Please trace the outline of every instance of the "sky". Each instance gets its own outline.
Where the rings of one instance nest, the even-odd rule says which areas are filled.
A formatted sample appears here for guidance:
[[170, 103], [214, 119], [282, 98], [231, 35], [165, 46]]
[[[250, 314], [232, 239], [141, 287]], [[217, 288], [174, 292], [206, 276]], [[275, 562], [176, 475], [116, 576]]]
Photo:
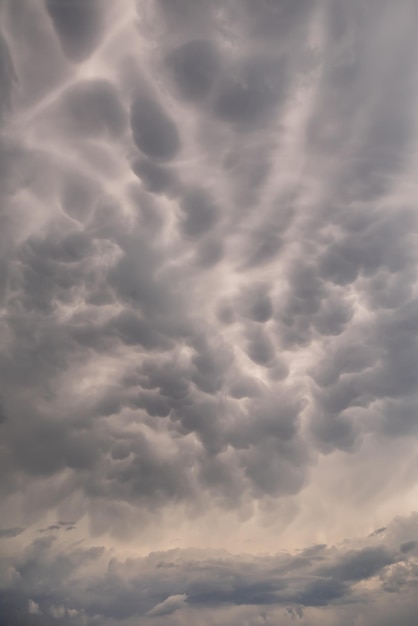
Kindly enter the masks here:
[[418, 2], [409, 0], [0, 0], [0, 626], [394, 626], [416, 626], [418, 587]]

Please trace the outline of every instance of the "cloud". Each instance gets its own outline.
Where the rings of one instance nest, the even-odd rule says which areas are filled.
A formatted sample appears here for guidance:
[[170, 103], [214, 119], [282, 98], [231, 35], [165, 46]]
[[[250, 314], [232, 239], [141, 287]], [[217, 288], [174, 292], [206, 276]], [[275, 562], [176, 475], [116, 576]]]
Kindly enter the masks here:
[[82, 61], [91, 54], [98, 42], [102, 30], [101, 19], [100, 4], [95, 0], [86, 0], [86, 2], [81, 4], [77, 2], [69, 2], [65, 0], [47, 0], [46, 6], [64, 51], [72, 61], [78, 62]]
[[0, 75], [3, 86], [1, 99], [0, 100], [0, 121], [2, 121], [5, 113], [10, 106], [11, 102], [11, 96], [13, 84], [16, 78], [16, 77], [7, 41], [4, 37], [3, 33], [0, 30]]
[[192, 40], [180, 46], [172, 51], [169, 55], [166, 60], [167, 65], [172, 74], [177, 87], [181, 95], [186, 99], [195, 100], [200, 99], [208, 95], [219, 71], [219, 58], [215, 47], [210, 41], [204, 40]]
[[147, 615], [154, 616], [159, 616], [170, 615], [176, 611], [184, 607], [187, 602], [187, 595], [183, 594], [176, 595], [170, 596], [165, 600], [154, 607], [149, 611], [148, 611]]
[[[414, 222], [410, 207], [395, 212], [388, 199], [379, 207], [347, 199], [343, 171], [351, 168], [349, 157], [339, 153], [340, 172], [325, 201], [305, 211], [302, 179], [290, 193], [288, 182], [274, 184], [275, 154], [267, 139], [265, 127], [286, 114], [296, 60], [290, 60], [291, 43], [284, 38], [283, 49], [268, 42], [262, 54], [254, 42], [273, 22], [301, 36], [310, 20], [313, 2], [294, 12], [285, 2], [276, 8], [265, 2], [256, 16], [248, 4], [231, 4], [223, 15], [210, 4], [185, 12], [196, 26], [206, 11], [212, 16], [203, 36], [191, 38], [171, 36], [164, 45], [163, 64], [169, 74], [166, 94], [150, 73], [154, 61], [146, 57], [140, 71], [127, 63], [116, 32], [114, 70], [65, 82], [35, 114], [29, 103], [27, 115], [32, 132], [46, 131], [46, 145], [36, 148], [17, 132], [4, 157], [10, 191], [7, 197], [11, 233], [7, 275], [8, 306], [3, 323], [12, 359], [5, 355], [2, 368], [11, 389], [24, 384], [33, 396], [17, 400], [4, 396], [4, 414], [19, 416], [5, 430], [10, 445], [9, 468], [33, 476], [54, 476], [68, 470], [84, 495], [116, 493], [100, 484], [102, 474], [125, 486], [122, 498], [133, 502], [149, 479], [137, 479], [137, 450], [148, 449], [144, 473], [163, 470], [172, 475], [178, 498], [192, 500], [215, 455], [228, 453], [220, 463], [246, 497], [264, 498], [274, 492], [293, 493], [305, 484], [316, 452], [355, 449], [367, 432], [387, 436], [414, 432], [415, 341], [403, 342], [415, 316], [411, 292], [415, 258], [411, 238]], [[349, 9], [340, 13], [346, 44], [333, 40], [337, 8], [330, 8], [324, 26], [323, 71], [308, 80], [318, 80], [318, 90], [305, 117], [327, 124], [320, 109], [334, 111], [333, 88], [339, 96], [339, 73], [327, 65], [327, 55], [338, 58], [350, 49], [354, 35], [364, 39], [363, 29], [355, 30]], [[80, 6], [49, 2], [41, 20], [52, 20], [66, 55], [75, 45]], [[86, 31], [77, 32], [84, 55], [95, 46], [108, 59], [95, 34], [101, 10], [95, 2], [86, 5]], [[261, 166], [254, 190], [257, 211], [235, 207], [236, 193]], [[383, 26], [392, 13], [389, 8], [363, 52], [372, 63], [384, 42]], [[148, 16], [156, 30], [166, 28], [161, 19], [176, 21], [176, 11], [162, 3], [154, 4]], [[174, 461], [175, 452], [187, 450], [193, 477], [186, 480]], [[362, 68], [355, 64], [350, 94], [367, 90]], [[289, 418], [280, 401], [290, 394], [304, 399]], [[311, 144], [327, 158], [327, 141], [308, 132], [306, 150]], [[232, 53], [226, 37], [227, 27], [241, 36], [239, 53]], [[381, 91], [403, 57], [374, 79]], [[213, 131], [213, 145], [199, 143], [199, 130], [205, 122]], [[264, 459], [267, 437], [280, 432], [280, 453], [271, 442], [271, 459]], [[73, 389], [78, 401], [58, 402], [58, 389]], [[396, 115], [372, 99], [370, 107], [383, 117]], [[350, 102], [340, 126], [355, 118]], [[82, 369], [92, 382], [79, 393]], [[247, 150], [238, 150], [235, 138], [242, 131]], [[32, 222], [22, 193], [33, 199]], [[35, 414], [28, 429], [23, 427], [29, 410]], [[397, 299], [403, 297], [401, 310], [390, 314]], [[55, 204], [61, 208], [55, 216], [44, 208]], [[103, 366], [104, 383], [92, 380]], [[122, 417], [123, 428], [111, 422], [115, 415]], [[386, 277], [393, 291], [383, 293]], [[134, 423], [140, 424], [141, 433], [133, 435]], [[366, 126], [373, 119], [367, 108]], [[394, 427], [389, 416], [398, 414]], [[81, 430], [82, 415], [89, 417]], [[127, 91], [126, 78], [134, 80]]]
[[131, 107], [131, 124], [134, 140], [139, 149], [145, 154], [152, 159], [167, 161], [171, 160], [176, 154], [180, 147], [180, 140], [176, 125], [160, 106], [157, 101], [147, 96], [139, 96], [133, 100]]
[[66, 615], [66, 610], [64, 606], [60, 605], [56, 606], [52, 605], [49, 610], [50, 613], [53, 618], [58, 619], [62, 618]]
[[182, 208], [184, 215], [184, 219], [182, 223], [182, 229], [187, 236], [194, 237], [200, 237], [213, 227], [217, 220], [217, 215], [219, 211], [206, 191], [198, 188], [192, 189], [185, 193], [182, 202]]
[[[0, 493], [2, 522], [2, 601], [8, 621], [26, 626], [63, 622], [117, 626], [119, 622], [223, 624], [353, 623], [353, 607], [359, 607], [356, 626], [387, 621], [397, 609], [408, 625], [416, 582], [416, 529], [408, 517], [416, 507], [418, 327], [415, 177], [417, 153], [416, 5], [410, 0], [379, 5], [340, 1], [154, 0], [113, 3], [103, 0], [20, 0], [0, 3], [0, 119]], [[32, 601], [43, 614], [16, 612]]]
[[35, 601], [31, 600], [29, 600], [28, 612], [32, 615], [37, 615], [42, 614], [42, 612], [39, 607], [39, 606]]
[[[400, 537], [406, 537], [416, 525], [416, 516], [392, 524], [384, 540], [378, 535], [334, 546], [317, 545], [295, 553], [282, 553], [267, 555], [233, 555], [223, 551], [175, 550], [152, 553], [142, 558], [130, 558], [124, 561], [113, 557], [110, 551], [95, 547], [88, 548], [72, 543], [65, 546], [49, 539], [37, 539], [21, 553], [16, 563], [20, 576], [13, 587], [17, 598], [24, 598], [30, 591], [37, 600], [28, 600], [33, 614], [46, 613], [57, 619], [69, 616], [77, 621], [82, 617], [87, 624], [93, 623], [97, 614], [103, 620], [110, 619], [117, 623], [134, 618], [166, 617], [194, 609], [219, 611], [226, 607], [259, 607], [259, 611], [276, 611], [280, 607], [293, 617], [314, 616], [318, 607], [328, 607], [336, 617], [342, 610], [354, 614], [382, 600], [387, 593], [415, 594], [417, 561], [396, 548]], [[91, 579], [92, 566], [96, 572]]]
[[22, 533], [23, 533], [25, 529], [23, 528], [17, 527], [14, 527], [10, 528], [6, 528], [0, 529], [0, 539], [3, 538], [13, 538], [18, 536]]
[[57, 108], [58, 125], [64, 127], [72, 141], [76, 136], [84, 137], [117, 136], [122, 133], [126, 125], [125, 111], [117, 91], [110, 81], [100, 80], [81, 81], [63, 93]]

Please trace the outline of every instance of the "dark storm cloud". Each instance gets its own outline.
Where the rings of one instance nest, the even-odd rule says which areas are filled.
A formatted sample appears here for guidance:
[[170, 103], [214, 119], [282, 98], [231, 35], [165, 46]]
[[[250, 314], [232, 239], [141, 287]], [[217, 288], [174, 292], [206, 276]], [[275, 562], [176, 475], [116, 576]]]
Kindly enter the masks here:
[[178, 152], [181, 144], [179, 134], [175, 123], [163, 109], [157, 101], [145, 95], [135, 97], [131, 107], [131, 124], [134, 140], [139, 149], [149, 158], [164, 161], [170, 161]]
[[[58, 472], [66, 467], [76, 470], [87, 469], [95, 464], [99, 450], [100, 443], [92, 441], [91, 436], [82, 432], [71, 432], [69, 428], [61, 425], [57, 425], [52, 422], [37, 420], [27, 432], [15, 434], [14, 450], [15, 460], [22, 470], [33, 476], [47, 476]], [[31, 450], [27, 449], [32, 440]]]
[[73, 219], [81, 222], [85, 222], [92, 212], [94, 208], [96, 198], [98, 194], [96, 185], [84, 174], [80, 172], [66, 172], [62, 177], [61, 188], [61, 205], [66, 214]]
[[[365, 322], [363, 328], [359, 326], [358, 333], [342, 335], [334, 342], [336, 352], [327, 355], [327, 359], [317, 365], [313, 373], [314, 380], [322, 387], [314, 393], [322, 416], [314, 419], [313, 424], [322, 439], [335, 442], [339, 441], [338, 446], [349, 447], [353, 444], [362, 429], [377, 430], [390, 437], [400, 437], [410, 433], [415, 433], [417, 426], [415, 406], [416, 396], [416, 370], [417, 348], [415, 334], [415, 304], [411, 302], [402, 308], [402, 313], [396, 314], [378, 310], [372, 323]], [[361, 342], [360, 336], [368, 336], [367, 344]], [[370, 408], [374, 402], [374, 410]]]
[[281, 250], [283, 243], [282, 239], [278, 233], [273, 229], [268, 232], [261, 229], [257, 232], [256, 230], [249, 238], [249, 241], [244, 250], [243, 259], [243, 271], [253, 267], [259, 267], [274, 261]]
[[83, 278], [84, 270], [79, 264], [90, 251], [90, 242], [83, 232], [73, 232], [61, 238], [52, 237], [51, 239], [30, 239], [24, 244], [19, 252], [21, 285], [22, 289], [22, 299], [30, 309], [36, 309], [45, 313], [51, 310], [55, 298], [65, 300], [69, 290], [77, 286]]
[[2, 92], [0, 98], [0, 123], [2, 123], [4, 116], [11, 104], [12, 87], [16, 79], [16, 75], [14, 70], [13, 63], [7, 42], [1, 30], [0, 32], [0, 81], [2, 85]]
[[183, 400], [188, 395], [189, 391], [188, 369], [182, 367], [173, 360], [166, 360], [164, 361], [147, 359], [144, 364], [143, 372], [147, 376], [148, 380], [147, 385], [152, 389], [158, 388], [161, 395], [166, 397], [169, 402], [174, 402]]
[[315, 6], [315, 0], [301, 0], [301, 2], [295, 3], [290, 0], [279, 0], [275, 2], [271, 0], [263, 0], [257, 7], [249, 0], [244, 0], [244, 2], [238, 2], [232, 3], [233, 8], [244, 21], [245, 26], [253, 37], [265, 39], [272, 37], [275, 42], [277, 37], [283, 38], [292, 37], [296, 38], [299, 35], [298, 30], [302, 29], [302, 33], [312, 10]]
[[205, 337], [196, 337], [192, 343], [195, 353], [192, 358], [191, 362], [195, 369], [192, 380], [199, 388], [207, 393], [216, 393], [224, 384], [225, 375], [228, 371], [234, 360], [233, 352], [229, 346], [225, 345], [222, 341], [218, 341], [211, 345]]
[[288, 289], [277, 303], [276, 309], [277, 331], [278, 337], [284, 348], [289, 348], [309, 345], [318, 334], [325, 336], [337, 336], [342, 334], [353, 316], [353, 310], [352, 305], [344, 292], [334, 289], [325, 283], [318, 275], [314, 264], [302, 263], [289, 268], [288, 283]]
[[[14, 76], [14, 104], [24, 103], [28, 104], [43, 98], [50, 89], [54, 89], [63, 79], [67, 78], [69, 68], [64, 55], [58, 48], [52, 25], [46, 14], [44, 2], [35, 2], [31, 0], [17, 0], [13, 2], [3, 2], [1, 6], [1, 19], [3, 30], [12, 59]], [[7, 94], [6, 87], [10, 78], [10, 66], [4, 55], [1, 64], [3, 74], [2, 85], [2, 100]], [[30, 48], [30, 55], [24, 52]]]
[[[416, 156], [416, 7], [413, 1], [370, 3], [334, 1], [166, 0], [110, 3], [105, 0], [7, 1], [1, 2], [0, 113], [5, 123], [0, 145], [0, 404], [1, 452], [0, 491], [4, 515], [0, 569], [0, 603], [7, 621], [25, 626], [58, 623], [82, 626], [151, 623], [275, 624], [298, 619], [301, 623], [386, 624], [405, 599], [405, 626], [410, 625], [418, 578], [416, 524], [401, 519], [363, 540], [310, 548], [293, 555], [245, 556], [246, 536], [254, 528], [254, 552], [287, 541], [323, 541], [381, 521], [412, 506], [418, 424], [417, 261], [414, 172]], [[232, 527], [241, 557], [211, 552], [167, 551], [139, 558], [159, 536], [166, 546], [174, 525], [183, 541], [226, 542]], [[101, 536], [112, 548], [87, 548], [91, 536]], [[120, 547], [133, 553], [128, 561], [118, 557]]]
[[[241, 347], [254, 366], [264, 368], [274, 392], [259, 384], [240, 364], [232, 340], [217, 343], [218, 326], [202, 318], [197, 288], [204, 272], [220, 271], [229, 251], [228, 231], [229, 205], [218, 175], [229, 177], [228, 185], [262, 195], [273, 164], [264, 134], [267, 123], [280, 114], [293, 82], [287, 46], [253, 51], [249, 43], [263, 34], [269, 40], [271, 25], [301, 37], [314, 4], [306, 1], [296, 8], [286, 3], [263, 3], [256, 13], [251, 5], [230, 3], [223, 18], [213, 4], [184, 4], [184, 21], [202, 25], [201, 37], [168, 37], [164, 61], [181, 99], [193, 100], [200, 115], [207, 116], [221, 139], [241, 128], [255, 131], [246, 154], [232, 143], [224, 143], [217, 162], [230, 164], [218, 169], [206, 180], [180, 163], [180, 149], [190, 150], [190, 129], [183, 135], [183, 121], [160, 86], [135, 87], [132, 103], [118, 82], [101, 77], [76, 81], [57, 95], [51, 109], [63, 125], [56, 141], [61, 151], [77, 138], [81, 155], [86, 141], [114, 142], [139, 180], [121, 199], [102, 190], [105, 183], [119, 185], [101, 172], [95, 178], [81, 163], [55, 166], [43, 155], [36, 170], [35, 153], [27, 149], [6, 158], [6, 181], [12, 195], [20, 189], [32, 192], [42, 206], [58, 206], [61, 211], [42, 232], [21, 236], [13, 252], [9, 286], [9, 311], [5, 318], [13, 356], [4, 355], [2, 370], [16, 389], [23, 383], [34, 393], [17, 408], [10, 398], [5, 399], [6, 414], [12, 406], [23, 417], [43, 392], [56, 410], [52, 396], [56, 380], [75, 377], [75, 363], [86, 366], [96, 359], [121, 359], [120, 376], [112, 388], [101, 385], [94, 392], [94, 401], [81, 400], [76, 413], [105, 417], [131, 410], [152, 430], [182, 436], [195, 433], [202, 447], [193, 462], [199, 470], [207, 465], [205, 455], [222, 454], [229, 445], [235, 451], [255, 447], [228, 460], [238, 485], [257, 494], [296, 492], [304, 482], [310, 461], [300, 449], [299, 406], [289, 418], [287, 408], [270, 401], [270, 393], [280, 399], [290, 370], [278, 350], [296, 353], [317, 342], [329, 342], [309, 366], [314, 386], [309, 391], [309, 429], [319, 449], [352, 449], [364, 431], [383, 431], [387, 436], [414, 431], [415, 341], [412, 337], [414, 318], [405, 281], [413, 285], [415, 257], [411, 237], [415, 224], [409, 209], [396, 211], [364, 204], [346, 206], [344, 175], [356, 175], [351, 158], [341, 156], [343, 175], [336, 177], [327, 206], [314, 209], [305, 222], [298, 195], [273, 193], [269, 206], [252, 227], [241, 229], [231, 219], [240, 268], [254, 273], [249, 283], [229, 300], [229, 314], [218, 319], [240, 324]], [[44, 416], [45, 407], [36, 409], [29, 435], [10, 429], [16, 465], [36, 474], [53, 475], [69, 467], [75, 472], [88, 468], [112, 473], [126, 485], [125, 498], [137, 497], [145, 483], [135, 479], [138, 461], [118, 449], [125, 445], [122, 433], [86, 427], [82, 433]], [[87, 55], [98, 43], [103, 4], [51, 2], [46, 4], [67, 55]], [[325, 62], [313, 115], [321, 127], [308, 133], [309, 142], [323, 155], [328, 149], [320, 132], [327, 112], [342, 106], [348, 128], [354, 118], [353, 108], [367, 87], [363, 69], [357, 64], [348, 102], [343, 102], [338, 71]], [[403, 293], [404, 312], [390, 319], [379, 307], [373, 321], [356, 327], [354, 299], [345, 290], [350, 284], [367, 302], [372, 314], [382, 298], [382, 275], [393, 281], [393, 298]], [[229, 25], [248, 43], [231, 56], [220, 33], [232, 14], [241, 17]], [[364, 29], [359, 28], [360, 58], [375, 59], [380, 47], [377, 35], [367, 43]], [[340, 9], [330, 8], [325, 39], [331, 51], [341, 46], [334, 21]], [[355, 411], [382, 402], [378, 423], [357, 420]], [[395, 102], [393, 110], [373, 101], [377, 119], [394, 125], [399, 109]], [[349, 8], [341, 16], [345, 42], [358, 33]], [[396, 74], [404, 52], [376, 80], [380, 90]], [[174, 4], [158, 2], [159, 10], [183, 33]], [[127, 461], [123, 471], [109, 469], [104, 458], [110, 449], [114, 460]], [[381, 133], [370, 128], [367, 116], [365, 137], [379, 149]], [[137, 360], [132, 387], [123, 382], [130, 358]], [[129, 105], [132, 136], [141, 157], [124, 132]], [[173, 487], [181, 499], [189, 494], [174, 477]], [[146, 438], [151, 460], [160, 444]], [[265, 445], [268, 436], [280, 439], [280, 447]], [[398, 84], [404, 98], [410, 73]], [[89, 494], [104, 488], [90, 478]], [[193, 265], [182, 261], [182, 252], [192, 253]], [[288, 263], [289, 246], [300, 241], [302, 254], [296, 246]], [[72, 406], [61, 406], [62, 415], [72, 416]], [[330, 224], [336, 229], [330, 240], [324, 231]], [[170, 472], [182, 474], [170, 457]], [[203, 14], [211, 15], [209, 26], [203, 27]], [[269, 275], [274, 262], [280, 264], [280, 271]], [[145, 471], [152, 473], [159, 463], [153, 461]], [[54, 122], [45, 116], [51, 136]], [[214, 289], [213, 307], [221, 301]], [[35, 445], [25, 455], [31, 437]], [[166, 235], [174, 224], [175, 236]], [[151, 420], [161, 418], [158, 428]]]
[[205, 97], [209, 92], [219, 71], [219, 59], [216, 49], [210, 41], [200, 40], [192, 40], [172, 51], [169, 55], [166, 60], [167, 65], [172, 74], [180, 94], [186, 99], [195, 100]]
[[404, 542], [400, 545], [400, 551], [403, 553], [408, 553], [415, 550], [417, 546], [417, 541], [413, 540], [408, 541]]
[[240, 377], [233, 381], [231, 384], [229, 392], [232, 398], [240, 398], [258, 396], [261, 392], [260, 386], [255, 379], [248, 377]]
[[7, 413], [3, 404], [3, 401], [1, 397], [0, 398], [0, 424], [7, 421]]
[[208, 238], [200, 244], [196, 257], [196, 260], [199, 266], [203, 269], [209, 269], [222, 261], [225, 251], [223, 242], [215, 237], [211, 238]]
[[[198, 30], [206, 25], [209, 18], [210, 20], [215, 3], [211, 0], [207, 2], [203, 0], [197, 0], [193, 3], [188, 0], [153, 0], [152, 3], [166, 22], [169, 28], [175, 27], [176, 29], [183, 30], [187, 32]], [[137, 9], [140, 14], [142, 7], [140, 2], [137, 2]]]
[[131, 449], [132, 455], [127, 462], [115, 462], [108, 466], [103, 465], [106, 475], [107, 481], [99, 477], [87, 485], [87, 492], [91, 497], [121, 498], [137, 503], [142, 502], [151, 507], [172, 500], [183, 499], [190, 495], [193, 490], [193, 482], [188, 475], [188, 470], [193, 460], [191, 455], [188, 459], [186, 448], [182, 455], [182, 461], [171, 451], [166, 452], [160, 447], [156, 447], [151, 440], [144, 436], [139, 436], [132, 443]]
[[240, 308], [243, 315], [254, 321], [263, 323], [268, 321], [273, 315], [273, 307], [270, 295], [269, 294], [269, 284], [257, 283], [251, 286], [246, 287], [240, 299]]
[[63, 522], [61, 521], [57, 524], [52, 524], [45, 528], [39, 529], [38, 533], [48, 533], [56, 531], [62, 531], [60, 530], [70, 531], [75, 529], [77, 527], [71, 522]]
[[[312, 132], [317, 135], [323, 150], [341, 149], [345, 137], [354, 132], [357, 140], [348, 144], [349, 167], [341, 178], [341, 196], [362, 200], [377, 197], [388, 188], [389, 178], [401, 167], [408, 152], [409, 138], [408, 129], [411, 123], [413, 92], [412, 76], [408, 69], [413, 57], [408, 18], [413, 21], [416, 15], [416, 6], [407, 0], [401, 6], [403, 20], [401, 29], [390, 29], [390, 20], [401, 15], [394, 7], [386, 2], [382, 12], [376, 15], [371, 4], [364, 7], [355, 2], [346, 7], [340, 2], [331, 3], [328, 15], [329, 35], [327, 57], [336, 59], [335, 63], [328, 63], [324, 73], [323, 101], [319, 105], [323, 112], [317, 111], [312, 122]], [[373, 106], [369, 109], [367, 124], [363, 126], [363, 134], [358, 133], [356, 111], [366, 97]], [[370, 27], [375, 31], [370, 39]], [[388, 55], [389, 40], [392, 52]], [[376, 68], [373, 77], [370, 67]]]
[[0, 539], [3, 538], [13, 538], [20, 535], [20, 534], [24, 532], [25, 528], [16, 527], [12, 527], [14, 528], [6, 528], [0, 529]]
[[327, 576], [345, 581], [354, 582], [367, 579], [373, 577], [383, 568], [394, 563], [394, 557], [385, 548], [379, 547], [375, 548], [368, 548], [358, 551], [349, 552], [337, 563], [329, 568], [320, 568], [319, 571]]
[[[11, 585], [4, 589], [1, 600], [3, 607], [11, 617], [17, 615], [18, 607], [32, 599], [44, 614], [54, 614], [53, 607], [62, 607], [62, 615], [74, 615], [76, 625], [82, 615], [86, 624], [94, 623], [95, 616], [119, 622], [133, 617], [167, 615], [193, 607], [217, 609], [225, 606], [291, 607], [299, 616], [312, 607], [337, 607], [337, 611], [346, 606], [364, 607], [383, 596], [388, 591], [395, 593], [409, 583], [413, 594], [417, 584], [411, 562], [406, 560], [404, 554], [393, 549], [392, 545], [399, 532], [395, 522], [385, 545], [365, 545], [358, 550], [346, 545], [336, 547], [316, 546], [297, 555], [281, 554], [266, 556], [234, 556], [224, 552], [170, 550], [166, 552], [155, 552], [144, 558], [132, 558], [125, 562], [116, 559], [101, 547], [83, 547], [77, 544], [59, 546], [52, 537], [37, 539], [22, 551], [12, 566], [19, 574]], [[377, 587], [373, 590], [358, 586], [372, 577]], [[99, 572], [89, 581], [89, 570], [96, 563]], [[400, 586], [395, 588], [395, 579]], [[4, 565], [11, 565], [6, 559]]]
[[286, 86], [287, 78], [282, 59], [268, 59], [261, 58], [245, 60], [236, 67], [231, 67], [227, 75], [220, 81], [218, 92], [215, 96], [214, 105], [214, 112], [223, 120], [245, 126], [250, 126], [262, 121], [272, 112], [279, 101]]
[[158, 309], [164, 310], [164, 304], [168, 302], [170, 298], [169, 294], [164, 292], [152, 279], [152, 275], [160, 265], [158, 258], [143, 239], [140, 246], [133, 238], [128, 244], [125, 253], [109, 272], [109, 282], [121, 299], [131, 303], [138, 304], [142, 306], [146, 315], [157, 314]]
[[164, 193], [169, 194], [175, 192], [177, 183], [175, 174], [170, 170], [158, 164], [154, 163], [150, 160], [142, 159], [137, 159], [133, 164], [132, 168], [134, 172], [142, 181], [150, 192], [159, 194], [160, 193]]
[[271, 341], [265, 332], [259, 328], [255, 327], [249, 329], [247, 333], [248, 341], [248, 345], [247, 352], [252, 361], [259, 365], [267, 367], [272, 367], [275, 355], [275, 351]]
[[61, 104], [58, 108], [58, 117], [60, 109], [63, 110], [63, 118], [58, 122], [65, 127], [70, 136], [77, 135], [84, 137], [89, 136], [118, 136], [124, 129], [126, 124], [125, 111], [116, 89], [108, 80], [91, 80], [78, 83], [62, 95]]
[[[268, 178], [272, 166], [271, 159], [271, 147], [264, 145], [261, 147], [256, 145], [252, 146], [249, 145], [245, 152], [241, 151], [233, 150], [224, 158], [223, 166], [228, 182], [232, 187], [234, 195], [234, 203], [237, 214], [241, 216], [243, 209], [251, 208], [259, 200], [261, 191]], [[263, 251], [263, 232], [254, 232], [254, 240], [249, 236], [248, 250], [254, 254], [253, 245], [253, 240], [256, 247], [260, 249], [261, 256]], [[274, 231], [270, 226], [269, 231]], [[265, 239], [269, 240], [267, 234]]]
[[46, 6], [56, 31], [65, 54], [73, 61], [79, 63], [85, 60], [93, 51], [99, 42], [103, 33], [102, 14], [103, 2], [96, 0], [85, 0], [83, 3], [76, 0], [46, 0]]
[[162, 394], [158, 393], [152, 392], [146, 390], [139, 393], [137, 400], [134, 400], [134, 403], [139, 407], [143, 407], [152, 418], [154, 416], [165, 417], [169, 416], [171, 409], [168, 400]]
[[329, 247], [320, 261], [320, 270], [323, 277], [332, 280], [335, 284], [344, 285], [355, 282], [360, 273], [366, 276], [374, 275], [381, 267], [391, 273], [396, 273], [403, 269], [408, 263], [411, 252], [409, 248], [405, 248], [405, 241], [411, 228], [414, 228], [414, 217], [407, 211], [400, 210], [396, 215], [387, 215], [377, 212], [373, 217], [372, 215], [353, 231], [350, 224], [346, 225], [347, 231], [339, 241]]
[[[140, 345], [147, 349], [164, 348], [164, 339], [155, 332], [149, 322], [143, 320], [132, 311], [126, 310], [110, 320], [108, 326], [111, 333], [115, 333], [126, 345]], [[170, 347], [170, 343], [165, 342], [166, 347]]]
[[263, 441], [257, 446], [243, 452], [242, 457], [246, 475], [250, 479], [254, 495], [268, 494], [269, 496], [276, 497], [286, 494], [296, 494], [302, 489], [306, 476], [304, 466], [307, 462], [307, 455], [303, 445], [299, 442], [283, 442], [277, 432], [278, 428], [273, 428], [273, 435], [271, 441]]
[[218, 219], [219, 214], [219, 210], [208, 192], [204, 189], [196, 188], [185, 191], [181, 204], [184, 215], [182, 222], [182, 229], [187, 236], [194, 237], [199, 237], [207, 233], [215, 224]]

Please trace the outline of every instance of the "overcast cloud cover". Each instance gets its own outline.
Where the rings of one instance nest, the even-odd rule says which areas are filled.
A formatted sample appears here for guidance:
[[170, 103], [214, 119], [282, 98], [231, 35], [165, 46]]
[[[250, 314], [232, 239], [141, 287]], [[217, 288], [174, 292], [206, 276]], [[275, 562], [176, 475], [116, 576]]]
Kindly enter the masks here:
[[0, 626], [259, 626], [415, 626], [418, 607], [418, 212], [418, 2], [406, 0], [0, 0]]

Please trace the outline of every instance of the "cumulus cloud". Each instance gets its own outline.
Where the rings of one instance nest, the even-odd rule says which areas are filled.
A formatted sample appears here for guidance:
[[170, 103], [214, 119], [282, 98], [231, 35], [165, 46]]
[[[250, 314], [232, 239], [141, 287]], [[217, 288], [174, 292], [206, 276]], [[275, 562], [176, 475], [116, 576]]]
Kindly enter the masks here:
[[25, 530], [24, 528], [16, 527], [11, 527], [13, 528], [8, 528], [0, 529], [0, 539], [3, 538], [13, 538], [20, 535]]
[[[418, 368], [416, 169], [417, 153], [416, 3], [412, 0], [369, 2], [333, 0], [125, 0], [4, 0], [0, 5], [0, 425], [2, 602], [11, 623], [63, 623], [116, 625], [120, 622], [227, 623], [326, 623], [327, 618], [350, 624], [352, 605], [362, 606], [357, 626], [387, 620], [388, 593], [408, 598], [400, 611], [407, 626], [416, 575], [416, 532], [409, 516], [416, 507]], [[30, 606], [20, 618], [16, 606]], [[282, 548], [301, 549], [283, 556]]]

